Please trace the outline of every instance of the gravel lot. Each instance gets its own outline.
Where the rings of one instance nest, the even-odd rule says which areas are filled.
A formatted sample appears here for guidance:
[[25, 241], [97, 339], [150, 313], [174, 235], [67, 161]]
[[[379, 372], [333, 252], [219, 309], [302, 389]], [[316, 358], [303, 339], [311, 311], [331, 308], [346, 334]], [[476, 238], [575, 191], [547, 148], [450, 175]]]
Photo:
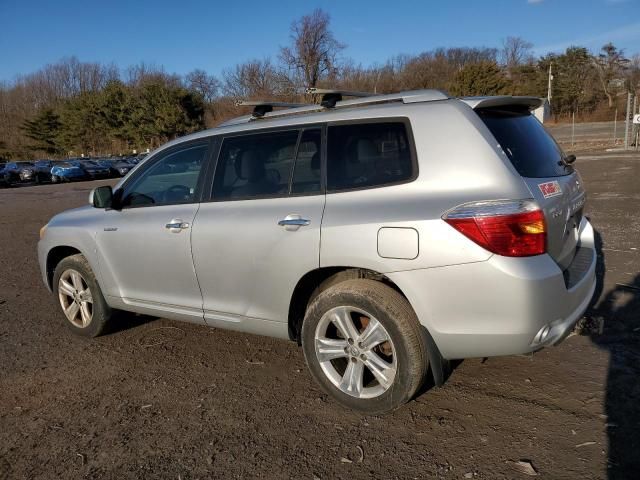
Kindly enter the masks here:
[[[42, 286], [36, 256], [38, 229], [56, 212], [85, 203], [89, 189], [103, 182], [0, 189], [0, 432], [0, 479], [105, 478], [123, 479], [268, 478], [326, 479], [337, 478], [467, 478], [508, 479], [528, 477], [516, 470], [512, 462], [529, 460], [542, 478], [623, 479], [640, 478], [640, 240], [640, 155], [589, 154], [576, 161], [590, 194], [587, 211], [599, 233], [602, 245], [600, 302], [589, 312], [586, 334], [571, 336], [561, 345], [530, 356], [465, 360], [455, 370], [444, 387], [428, 391], [395, 413], [382, 417], [364, 416], [342, 409], [319, 391], [306, 370], [301, 350], [293, 343], [163, 320], [125, 317], [118, 332], [88, 342], [67, 332], [54, 298]], [[604, 319], [602, 334], [598, 334], [598, 319]]]

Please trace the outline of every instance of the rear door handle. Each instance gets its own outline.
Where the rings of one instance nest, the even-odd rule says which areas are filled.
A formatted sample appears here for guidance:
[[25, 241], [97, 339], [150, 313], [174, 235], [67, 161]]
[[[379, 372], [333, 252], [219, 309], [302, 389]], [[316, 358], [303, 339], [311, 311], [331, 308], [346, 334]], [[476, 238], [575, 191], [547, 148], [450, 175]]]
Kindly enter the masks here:
[[187, 222], [185, 222], [181, 219], [172, 219], [170, 222], [165, 225], [165, 228], [170, 230], [170, 232], [174, 233], [178, 233], [183, 230], [189, 228], [190, 224]]
[[294, 214], [290, 214], [283, 219], [278, 221], [278, 225], [285, 227], [286, 230], [294, 231], [299, 229], [302, 226], [307, 226], [311, 224], [310, 220], [302, 218], [300, 215]]

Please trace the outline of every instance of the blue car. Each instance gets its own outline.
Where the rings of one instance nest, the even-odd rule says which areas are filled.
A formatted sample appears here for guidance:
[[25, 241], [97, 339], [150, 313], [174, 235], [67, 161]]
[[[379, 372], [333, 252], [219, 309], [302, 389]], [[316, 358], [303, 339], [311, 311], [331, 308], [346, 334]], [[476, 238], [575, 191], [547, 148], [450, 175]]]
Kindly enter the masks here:
[[92, 160], [70, 160], [68, 163], [81, 168], [85, 172], [85, 176], [91, 179], [108, 178], [110, 175], [110, 168], [103, 165], [96, 161]]
[[56, 183], [64, 181], [81, 180], [85, 179], [87, 175], [83, 168], [78, 165], [67, 162], [62, 162], [54, 164], [56, 165], [51, 168], [51, 182]]

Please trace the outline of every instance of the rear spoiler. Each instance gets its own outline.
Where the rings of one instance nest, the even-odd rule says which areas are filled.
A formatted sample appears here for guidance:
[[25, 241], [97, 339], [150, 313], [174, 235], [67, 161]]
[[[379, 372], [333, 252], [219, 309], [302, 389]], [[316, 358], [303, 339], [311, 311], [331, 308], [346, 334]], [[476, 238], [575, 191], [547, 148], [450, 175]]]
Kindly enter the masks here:
[[539, 107], [544, 103], [544, 99], [538, 97], [524, 96], [488, 96], [484, 97], [462, 97], [461, 100], [475, 110], [482, 109], [500, 107], [525, 107], [531, 110], [533, 110]]

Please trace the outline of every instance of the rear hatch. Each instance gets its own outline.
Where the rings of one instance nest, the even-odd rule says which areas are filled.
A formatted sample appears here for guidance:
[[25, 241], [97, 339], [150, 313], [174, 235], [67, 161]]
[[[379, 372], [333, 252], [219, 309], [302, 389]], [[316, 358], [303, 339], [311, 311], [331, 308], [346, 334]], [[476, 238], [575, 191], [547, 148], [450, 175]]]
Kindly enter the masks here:
[[565, 162], [566, 156], [560, 147], [542, 125], [529, 111], [529, 107], [522, 105], [501, 105], [488, 108], [476, 108], [476, 112], [494, 136], [502, 149], [528, 186], [533, 196], [544, 212], [547, 226], [547, 252], [564, 271], [571, 263], [575, 256], [579, 238], [578, 230], [582, 217], [585, 200], [585, 193], [582, 181], [576, 170]]

